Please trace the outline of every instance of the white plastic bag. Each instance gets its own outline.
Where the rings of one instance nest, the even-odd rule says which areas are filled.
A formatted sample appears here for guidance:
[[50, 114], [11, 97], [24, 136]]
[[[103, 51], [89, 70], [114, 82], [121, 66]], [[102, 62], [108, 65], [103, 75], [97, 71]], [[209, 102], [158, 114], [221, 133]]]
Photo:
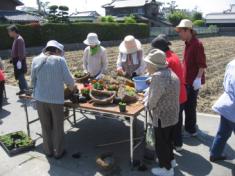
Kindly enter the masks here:
[[146, 148], [152, 151], [155, 151], [155, 134], [154, 127], [152, 125], [148, 125], [147, 129], [146, 138]]
[[16, 67], [17, 65], [17, 69], [20, 70], [22, 69], [22, 65], [21, 61], [18, 61]]

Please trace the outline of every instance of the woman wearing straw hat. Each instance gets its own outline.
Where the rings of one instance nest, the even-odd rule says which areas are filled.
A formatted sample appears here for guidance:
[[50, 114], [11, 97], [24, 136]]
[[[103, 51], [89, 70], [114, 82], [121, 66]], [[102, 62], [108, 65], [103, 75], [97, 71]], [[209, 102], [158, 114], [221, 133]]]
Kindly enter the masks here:
[[155, 134], [156, 142], [155, 144], [156, 148], [156, 152], [159, 162], [159, 168], [153, 168], [151, 172], [155, 175], [168, 176], [174, 176], [174, 167], [176, 166], [176, 162], [174, 158], [173, 148], [174, 136], [174, 131], [175, 127], [178, 122], [179, 104], [179, 91], [180, 85], [179, 80], [175, 73], [168, 68], [168, 64], [166, 61], [166, 56], [164, 52], [158, 49], [153, 49], [144, 60], [147, 64], [147, 69], [152, 78], [150, 85], [148, 98], [147, 103], [147, 107], [152, 117], [152, 122], [155, 129]]
[[124, 41], [120, 44], [119, 49], [119, 54], [117, 62], [117, 71], [119, 75], [125, 76], [129, 78], [133, 78], [132, 77], [144, 74], [145, 70], [145, 64], [143, 60], [143, 52], [142, 47], [140, 41], [134, 38], [135, 37], [130, 35], [125, 37]]
[[106, 49], [99, 44], [101, 44], [96, 33], [89, 33], [86, 40], [85, 39], [84, 44], [88, 46], [84, 51], [83, 60], [83, 66], [84, 72], [89, 73], [91, 77], [95, 78], [96, 79], [100, 79], [107, 69], [108, 62], [106, 53]]

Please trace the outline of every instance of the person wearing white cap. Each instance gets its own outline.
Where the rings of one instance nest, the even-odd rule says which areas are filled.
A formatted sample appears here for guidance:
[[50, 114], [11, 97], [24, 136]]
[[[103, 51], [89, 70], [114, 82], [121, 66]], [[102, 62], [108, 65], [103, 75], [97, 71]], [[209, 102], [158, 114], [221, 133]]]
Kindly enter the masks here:
[[188, 99], [187, 100], [184, 107], [185, 115], [185, 136], [189, 136], [189, 137], [198, 135], [197, 134], [197, 127], [196, 122], [197, 117], [196, 113], [197, 101], [198, 94], [200, 89], [203, 84], [205, 84], [205, 69], [207, 68], [206, 61], [206, 56], [204, 50], [204, 48], [202, 42], [197, 39], [195, 31], [193, 29], [193, 22], [187, 19], [185, 19], [180, 22], [180, 24], [175, 28], [178, 33], [180, 37], [185, 43], [184, 57], [183, 62], [184, 74]]
[[135, 37], [131, 35], [129, 35], [125, 37], [123, 42], [120, 44], [119, 49], [119, 54], [117, 62], [117, 70], [118, 74], [126, 77], [131, 78], [136, 76], [143, 75], [145, 71], [145, 64], [143, 60], [143, 51], [141, 43], [139, 40], [135, 39]]
[[74, 86], [74, 80], [69, 70], [64, 57], [64, 46], [55, 40], [52, 40], [47, 43], [47, 46], [43, 49], [43, 53], [33, 59], [32, 65], [31, 78], [31, 84], [33, 88], [33, 97], [36, 101], [36, 105], [39, 117], [41, 123], [43, 140], [43, 147], [45, 154], [49, 157], [53, 156], [57, 159], [61, 158], [65, 154], [64, 143], [64, 111], [64, 83], [72, 90]]
[[166, 56], [164, 52], [158, 49], [154, 49], [149, 52], [148, 56], [144, 59], [147, 64], [147, 69], [152, 78], [150, 85], [148, 98], [147, 103], [147, 108], [149, 111], [152, 118], [152, 122], [155, 130], [155, 140], [156, 154], [158, 158], [160, 168], [153, 168], [151, 172], [155, 175], [168, 176], [174, 176], [174, 167], [176, 166], [176, 162], [174, 158], [173, 148], [174, 138], [174, 130], [178, 122], [179, 104], [179, 96], [180, 82], [177, 76], [172, 70], [168, 68], [168, 64], [166, 60]]
[[91, 77], [95, 78], [96, 79], [100, 79], [105, 72], [107, 71], [108, 61], [106, 51], [106, 49], [99, 44], [101, 44], [96, 33], [89, 33], [86, 40], [84, 42], [85, 45], [89, 45], [88, 46], [84, 51], [83, 60], [83, 68], [85, 73], [89, 73]]

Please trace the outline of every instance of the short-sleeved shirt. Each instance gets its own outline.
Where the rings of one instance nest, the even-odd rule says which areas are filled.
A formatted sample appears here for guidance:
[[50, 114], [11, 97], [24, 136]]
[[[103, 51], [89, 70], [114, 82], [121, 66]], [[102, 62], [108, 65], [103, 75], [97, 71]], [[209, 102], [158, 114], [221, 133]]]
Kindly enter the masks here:
[[[196, 78], [200, 68], [207, 68], [206, 62], [206, 58], [203, 45], [196, 37], [192, 37], [191, 41], [184, 43], [186, 44], [184, 52], [184, 58], [183, 62], [184, 74], [185, 80], [187, 85], [193, 85], [193, 83]], [[205, 72], [202, 76], [202, 84], [206, 83], [205, 82]]]

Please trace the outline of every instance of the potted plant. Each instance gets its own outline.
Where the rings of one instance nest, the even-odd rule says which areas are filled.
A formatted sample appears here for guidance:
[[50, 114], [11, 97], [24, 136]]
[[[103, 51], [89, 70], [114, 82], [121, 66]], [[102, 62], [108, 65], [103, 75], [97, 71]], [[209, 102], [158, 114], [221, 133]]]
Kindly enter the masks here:
[[85, 97], [88, 101], [90, 98], [90, 89], [88, 88], [83, 88], [82, 90], [81, 88], [81, 93], [83, 97]]
[[119, 104], [119, 108], [120, 112], [126, 112], [126, 105], [128, 105], [124, 102], [120, 102]]

